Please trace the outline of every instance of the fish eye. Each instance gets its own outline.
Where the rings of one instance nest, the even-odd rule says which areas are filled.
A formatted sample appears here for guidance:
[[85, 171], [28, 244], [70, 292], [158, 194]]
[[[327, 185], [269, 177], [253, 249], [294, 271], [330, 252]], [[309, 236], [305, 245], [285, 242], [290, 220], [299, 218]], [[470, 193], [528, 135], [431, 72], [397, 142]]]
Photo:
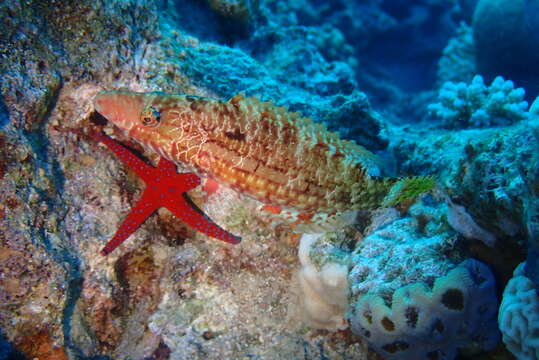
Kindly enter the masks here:
[[155, 108], [151, 106], [144, 109], [141, 114], [141, 121], [142, 125], [149, 127], [155, 127], [159, 124], [161, 119], [160, 112]]

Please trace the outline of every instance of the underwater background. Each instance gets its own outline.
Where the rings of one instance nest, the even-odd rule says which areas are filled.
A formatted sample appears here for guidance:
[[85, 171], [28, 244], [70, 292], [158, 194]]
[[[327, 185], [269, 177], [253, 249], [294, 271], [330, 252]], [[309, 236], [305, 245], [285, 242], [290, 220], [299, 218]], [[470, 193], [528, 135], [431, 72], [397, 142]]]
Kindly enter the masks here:
[[[539, 359], [539, 67], [539, 0], [48, 0], [3, 0], [0, 9], [0, 359], [131, 359], [135, 360], [196, 359], [431, 359]], [[93, 99], [102, 89], [192, 95], [218, 100], [256, 97], [286, 118], [308, 117], [347, 140], [358, 143], [377, 156], [373, 182], [385, 177], [430, 176], [437, 186], [411, 200], [359, 212], [355, 222], [313, 233], [298, 231], [287, 219], [261, 209], [258, 201], [226, 186], [195, 188], [189, 192], [190, 200], [216, 223], [243, 239], [237, 246], [219, 242], [197, 231], [162, 208], [107, 257], [99, 253], [144, 192], [144, 182], [107, 148], [88, 135], [88, 129], [100, 128], [145, 161], [156, 165], [159, 157], [154, 149], [141, 146], [95, 111]], [[269, 158], [275, 149], [268, 145], [264, 151]]]

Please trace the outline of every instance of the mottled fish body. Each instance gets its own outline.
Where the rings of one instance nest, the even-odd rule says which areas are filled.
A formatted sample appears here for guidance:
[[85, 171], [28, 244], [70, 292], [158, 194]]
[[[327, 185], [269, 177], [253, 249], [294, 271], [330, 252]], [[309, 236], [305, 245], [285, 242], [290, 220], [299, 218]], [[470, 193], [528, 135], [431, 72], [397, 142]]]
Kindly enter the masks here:
[[360, 209], [371, 209], [383, 206], [391, 206], [431, 189], [435, 181], [430, 177], [392, 178], [380, 178], [376, 162], [376, 157], [366, 149], [353, 142], [340, 139], [337, 134], [328, 131], [325, 127], [299, 115], [255, 98], [245, 98], [239, 95], [227, 101], [184, 95], [170, 95], [158, 92], [142, 93], [115, 91], [107, 91], [99, 94], [94, 101], [96, 110], [136, 141], [175, 163], [189, 166], [202, 176], [206, 176], [264, 203], [308, 213], [334, 213]]

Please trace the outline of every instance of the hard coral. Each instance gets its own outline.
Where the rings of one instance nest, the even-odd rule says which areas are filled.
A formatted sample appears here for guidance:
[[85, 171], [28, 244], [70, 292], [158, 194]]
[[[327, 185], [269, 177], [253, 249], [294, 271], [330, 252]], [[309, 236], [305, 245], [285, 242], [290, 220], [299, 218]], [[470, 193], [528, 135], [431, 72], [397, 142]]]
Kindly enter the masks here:
[[506, 81], [500, 76], [495, 79], [489, 87], [485, 86], [483, 79], [480, 75], [476, 75], [470, 84], [447, 82], [440, 89], [438, 97], [440, 102], [429, 105], [429, 110], [440, 118], [444, 127], [453, 128], [486, 127], [508, 125], [520, 120], [528, 118], [527, 108], [528, 104], [524, 99], [525, 92], [523, 88], [514, 88], [513, 81]]
[[499, 336], [496, 326], [497, 301], [494, 277], [486, 265], [471, 259], [465, 261], [444, 276], [437, 279], [431, 289], [421, 283], [411, 284], [398, 289], [389, 302], [377, 295], [369, 294], [362, 296], [355, 305], [351, 321], [353, 331], [365, 336], [370, 345], [386, 358], [391, 360], [426, 359], [451, 360], [457, 356], [457, 348], [471, 346], [490, 351], [497, 343]]
[[[505, 236], [510, 236], [516, 239], [526, 236], [526, 232], [539, 233], [539, 219], [536, 215], [539, 210], [539, 203], [536, 184], [539, 178], [537, 145], [539, 133], [539, 122], [532, 117], [509, 127], [490, 129], [479, 129], [442, 133], [432, 132], [428, 134], [413, 130], [403, 135], [403, 140], [395, 147], [401, 173], [424, 173], [435, 174], [442, 189], [456, 202], [466, 207], [466, 212], [470, 214], [478, 225], [498, 238]], [[531, 235], [530, 239], [539, 238]]]
[[514, 271], [514, 275], [505, 288], [501, 305], [499, 310], [498, 321], [502, 335], [503, 341], [507, 347], [518, 359], [535, 360], [539, 359], [539, 345], [537, 341], [537, 335], [539, 332], [539, 298], [536, 285], [529, 279], [524, 274], [525, 263], [521, 263]]
[[348, 316], [354, 332], [363, 336], [375, 350], [388, 359], [440, 359], [451, 360], [456, 356], [457, 348], [477, 343], [479, 348], [489, 349], [498, 341], [495, 329], [495, 312], [497, 307], [494, 278], [487, 266], [474, 260], [459, 261], [464, 257], [455, 246], [458, 238], [447, 222], [447, 206], [427, 196], [409, 208], [410, 215], [400, 218], [396, 210], [387, 210], [379, 213], [365, 232], [369, 234], [359, 242], [351, 256], [349, 279], [351, 309]]

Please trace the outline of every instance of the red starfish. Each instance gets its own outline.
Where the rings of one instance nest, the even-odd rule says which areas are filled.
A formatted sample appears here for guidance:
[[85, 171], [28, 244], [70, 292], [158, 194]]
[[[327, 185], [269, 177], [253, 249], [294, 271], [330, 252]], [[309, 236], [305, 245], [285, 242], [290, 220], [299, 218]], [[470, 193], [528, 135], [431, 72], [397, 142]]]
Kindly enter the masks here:
[[130, 236], [151, 215], [160, 207], [165, 207], [175, 215], [195, 229], [211, 237], [233, 244], [239, 243], [241, 238], [230, 233], [221, 228], [191, 203], [186, 193], [200, 184], [200, 179], [195, 173], [177, 173], [175, 164], [164, 158], [160, 159], [157, 168], [147, 164], [119, 143], [101, 132], [92, 132], [91, 137], [98, 141], [103, 143], [111, 150], [132, 170], [146, 183], [146, 187], [141, 197], [112, 238], [101, 251], [101, 255], [107, 255], [111, 252]]

